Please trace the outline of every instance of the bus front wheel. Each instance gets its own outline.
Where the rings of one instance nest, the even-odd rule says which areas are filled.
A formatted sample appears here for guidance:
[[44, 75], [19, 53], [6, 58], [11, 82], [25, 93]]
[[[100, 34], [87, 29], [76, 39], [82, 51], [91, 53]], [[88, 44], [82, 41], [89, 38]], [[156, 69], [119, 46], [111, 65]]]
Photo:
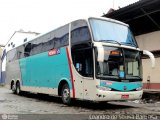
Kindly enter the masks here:
[[63, 103], [69, 105], [71, 101], [70, 92], [69, 85], [68, 84], [64, 84], [62, 88], [61, 94]]

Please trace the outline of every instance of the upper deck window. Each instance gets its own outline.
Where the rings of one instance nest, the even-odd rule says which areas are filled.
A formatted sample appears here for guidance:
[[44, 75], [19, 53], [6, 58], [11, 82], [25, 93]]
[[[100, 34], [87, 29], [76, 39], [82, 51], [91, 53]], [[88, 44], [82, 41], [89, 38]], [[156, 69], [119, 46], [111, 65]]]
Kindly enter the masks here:
[[71, 28], [71, 41], [72, 45], [79, 44], [86, 42], [92, 41], [91, 40], [90, 31], [89, 30], [87, 22], [84, 20], [78, 20], [73, 22], [72, 21]]
[[89, 20], [91, 27], [93, 35], [95, 41], [104, 42], [111, 42], [117, 44], [117, 43], [120, 44], [126, 45], [134, 47], [137, 47], [137, 44], [134, 38], [132, 33], [128, 27], [124, 25], [110, 21], [105, 20], [95, 19], [94, 20], [93, 18]]

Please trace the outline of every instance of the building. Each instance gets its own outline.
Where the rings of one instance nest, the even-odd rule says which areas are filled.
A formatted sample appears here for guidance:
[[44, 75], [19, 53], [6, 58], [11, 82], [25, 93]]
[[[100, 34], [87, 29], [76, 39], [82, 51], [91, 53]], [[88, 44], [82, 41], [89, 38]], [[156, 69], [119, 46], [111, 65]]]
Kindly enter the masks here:
[[137, 2], [132, 4], [125, 7], [121, 8], [117, 10], [111, 10], [113, 11], [106, 14], [102, 16], [118, 20], [126, 23], [130, 25], [132, 31], [135, 36], [140, 49], [144, 50], [148, 50], [152, 52], [155, 55], [156, 59], [156, 65], [155, 69], [151, 69], [150, 62], [151, 61], [147, 58], [142, 60], [143, 68], [143, 75], [144, 89], [154, 91], [160, 91], [160, 45], [160, 0], [140, 0]]
[[13, 48], [18, 46], [24, 43], [25, 42], [29, 41], [30, 40], [36, 36], [40, 34], [35, 32], [29, 32], [31, 31], [26, 32], [22, 30], [19, 31], [15, 31], [5, 46], [5, 50], [8, 51]]
[[1, 59], [2, 63], [1, 61], [2, 65], [1, 63], [1, 73], [0, 73], [1, 75], [0, 84], [3, 83], [5, 83], [5, 71], [6, 67], [5, 69], [6, 61], [6, 54], [7, 52], [15, 47], [16, 47], [24, 43], [25, 42], [27, 42], [38, 35], [40, 33], [32, 32], [26, 32], [22, 30], [18, 31], [15, 31], [13, 35], [11, 37], [7, 43], [4, 47], [4, 48]]
[[[0, 43], [0, 58], [2, 57], [2, 53], [3, 51], [4, 45], [1, 45]], [[0, 60], [0, 82], [1, 80], [1, 67], [2, 69], [1, 65], [2, 63], [1, 58]]]

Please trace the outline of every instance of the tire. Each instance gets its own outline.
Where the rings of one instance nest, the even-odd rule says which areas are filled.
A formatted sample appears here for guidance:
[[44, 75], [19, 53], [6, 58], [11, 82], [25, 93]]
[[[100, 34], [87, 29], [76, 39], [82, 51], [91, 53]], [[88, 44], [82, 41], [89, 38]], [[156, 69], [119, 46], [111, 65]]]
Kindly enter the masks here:
[[62, 88], [61, 94], [62, 98], [62, 102], [65, 104], [69, 105], [71, 102], [70, 92], [69, 85], [68, 84], [64, 84]]
[[11, 83], [11, 89], [14, 94], [16, 93], [16, 91], [15, 84], [13, 83]]
[[19, 81], [16, 85], [16, 90], [15, 91], [18, 96], [21, 92], [20, 88], [20, 84]]

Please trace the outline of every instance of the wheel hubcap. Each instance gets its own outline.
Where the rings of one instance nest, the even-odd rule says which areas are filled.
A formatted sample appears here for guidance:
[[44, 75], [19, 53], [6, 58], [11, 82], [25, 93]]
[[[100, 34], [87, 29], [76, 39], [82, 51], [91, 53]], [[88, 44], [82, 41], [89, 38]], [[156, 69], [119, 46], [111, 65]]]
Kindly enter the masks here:
[[15, 85], [12, 85], [12, 91], [15, 91]]
[[17, 89], [17, 94], [19, 94], [19, 90], [20, 91], [18, 86]]
[[68, 100], [70, 96], [69, 89], [64, 89], [63, 93], [63, 97], [66, 102]]

